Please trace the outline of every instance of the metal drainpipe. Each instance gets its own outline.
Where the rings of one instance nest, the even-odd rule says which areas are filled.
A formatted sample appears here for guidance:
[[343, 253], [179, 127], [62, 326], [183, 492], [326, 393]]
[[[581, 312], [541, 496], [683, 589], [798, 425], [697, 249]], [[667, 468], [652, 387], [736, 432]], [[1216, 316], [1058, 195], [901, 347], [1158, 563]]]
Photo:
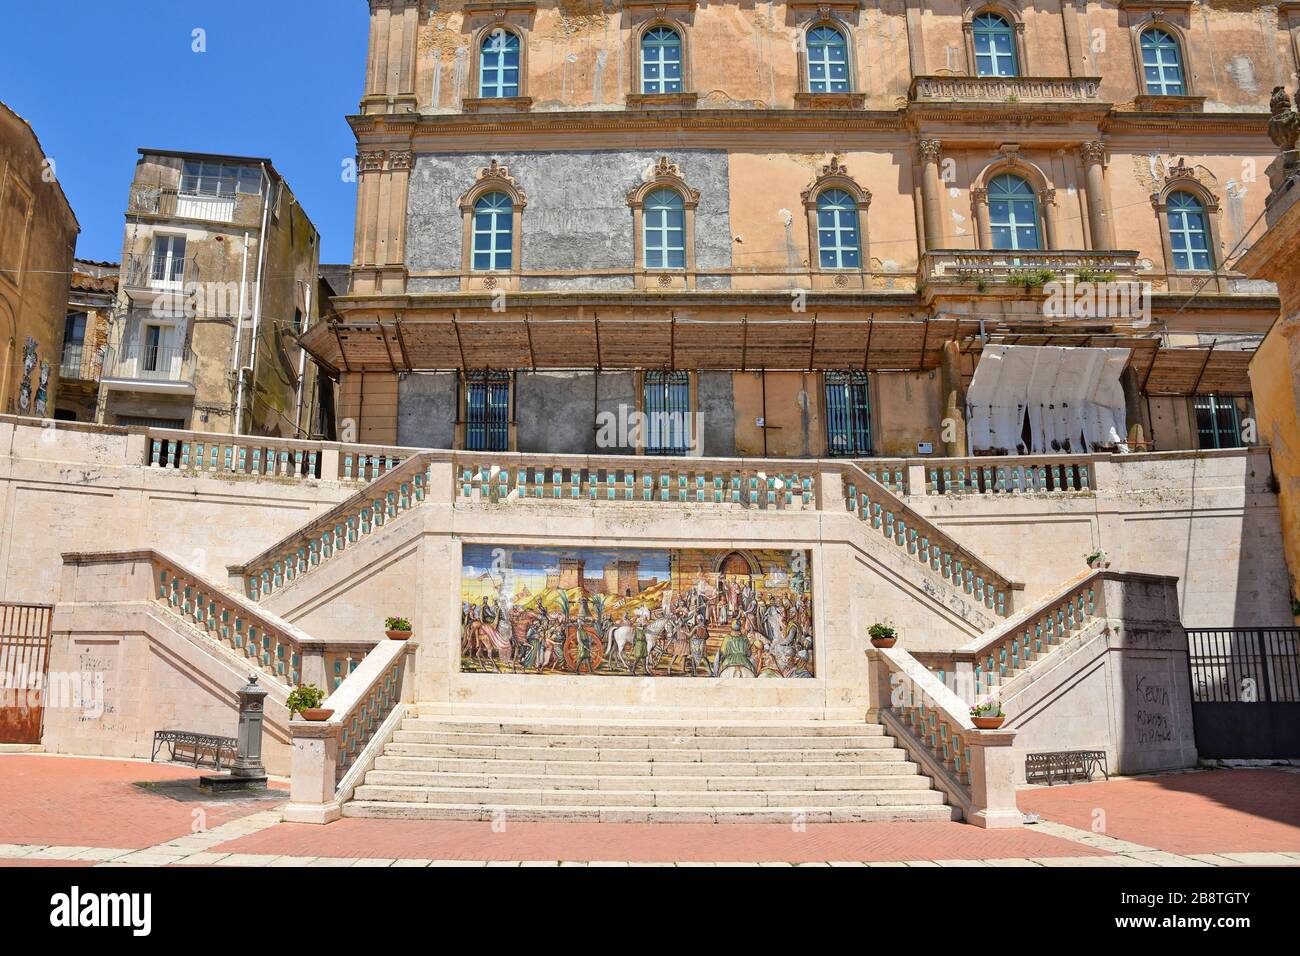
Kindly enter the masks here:
[[[295, 425], [299, 438], [304, 432], [302, 425], [304, 394], [304, 381], [306, 369], [306, 351], [299, 345], [298, 375]], [[310, 326], [312, 301], [312, 283], [308, 281], [304, 283], [306, 287], [302, 328], [298, 335], [304, 334]]]
[[271, 180], [267, 173], [265, 164], [261, 164], [262, 177], [265, 184], [262, 222], [259, 238], [258, 265], [256, 279], [257, 291], [254, 307], [253, 322], [250, 338], [250, 355], [248, 365], [240, 367], [238, 384], [234, 434], [243, 434], [243, 408], [245, 373], [251, 378], [255, 370], [263, 297], [263, 276], [266, 254], [267, 237], [271, 200]]
[[244, 235], [239, 298], [238, 305], [235, 344], [231, 359], [231, 370], [239, 369], [240, 362], [243, 332], [243, 323], [247, 300], [247, 276], [249, 241], [249, 232], [245, 230]]

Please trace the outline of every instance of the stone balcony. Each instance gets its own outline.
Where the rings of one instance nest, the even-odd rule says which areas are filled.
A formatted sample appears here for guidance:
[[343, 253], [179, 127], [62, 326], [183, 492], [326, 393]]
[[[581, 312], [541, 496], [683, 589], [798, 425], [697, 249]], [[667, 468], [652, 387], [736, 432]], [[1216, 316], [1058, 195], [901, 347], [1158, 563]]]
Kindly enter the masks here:
[[1049, 270], [1061, 279], [1070, 274], [1077, 278], [1091, 274], [1095, 277], [1118, 280], [1134, 280], [1138, 274], [1138, 253], [1132, 250], [1114, 251], [1086, 250], [931, 250], [924, 255], [921, 270], [924, 281], [931, 284], [963, 284], [979, 282], [1011, 282], [1019, 274]]
[[910, 87], [908, 101], [915, 104], [962, 103], [1094, 104], [1099, 102], [1098, 96], [1101, 82], [1099, 77], [989, 77], [946, 75], [914, 76]]

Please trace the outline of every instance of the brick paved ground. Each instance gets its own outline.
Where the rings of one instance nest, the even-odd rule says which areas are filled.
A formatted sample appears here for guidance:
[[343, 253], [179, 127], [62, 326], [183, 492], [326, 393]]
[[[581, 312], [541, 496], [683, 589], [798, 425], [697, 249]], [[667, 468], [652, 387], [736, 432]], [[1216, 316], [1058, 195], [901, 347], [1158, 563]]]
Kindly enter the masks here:
[[989, 831], [959, 823], [893, 823], [809, 825], [800, 833], [788, 826], [765, 824], [582, 824], [508, 823], [503, 832], [494, 832], [490, 823], [346, 819], [325, 827], [285, 824], [215, 847], [213, 851], [277, 855], [295, 853], [317, 856], [346, 857], [545, 861], [567, 860], [791, 862], [916, 860], [1104, 855], [1098, 851], [1028, 829]]
[[1264, 768], [1204, 771], [1134, 778], [1020, 791], [1017, 803], [1023, 811], [1037, 811], [1045, 818], [1085, 830], [1093, 830], [1094, 811], [1103, 812], [1105, 834], [1180, 854], [1263, 851], [1300, 851], [1300, 772]]
[[[182, 802], [135, 787], [136, 782], [190, 780], [199, 773], [183, 766], [36, 755], [0, 755], [0, 865], [302, 865], [427, 865], [431, 860], [452, 863], [517, 862], [792, 863], [850, 862], [895, 865], [1060, 865], [1161, 866], [1259, 864], [1300, 866], [1300, 774], [1275, 770], [1208, 771], [1021, 791], [1021, 808], [1042, 814], [1043, 824], [1018, 830], [988, 831], [960, 823], [810, 825], [803, 831], [780, 825], [682, 825], [509, 823], [498, 833], [488, 823], [345, 819], [325, 827], [278, 823], [279, 801]], [[207, 829], [194, 834], [192, 813], [203, 810]], [[1096, 809], [1104, 810], [1104, 832], [1093, 828]]]
[[203, 812], [207, 828], [270, 807], [269, 802], [181, 802], [141, 790], [136, 783], [195, 779], [210, 770], [196, 771], [182, 766], [132, 761], [77, 758], [35, 754], [0, 754], [0, 843], [31, 843], [101, 847], [143, 848], [192, 832], [195, 810]]

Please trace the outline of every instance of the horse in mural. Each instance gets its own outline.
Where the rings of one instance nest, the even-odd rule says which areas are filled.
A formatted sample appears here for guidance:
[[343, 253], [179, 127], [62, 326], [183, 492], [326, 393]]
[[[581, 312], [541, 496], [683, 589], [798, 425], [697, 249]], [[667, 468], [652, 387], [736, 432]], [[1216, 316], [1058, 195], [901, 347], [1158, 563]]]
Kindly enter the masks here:
[[[613, 624], [606, 629], [604, 657], [606, 661], [617, 661], [619, 665], [630, 672], [634, 671], [635, 660], [631, 665], [628, 659], [629, 649], [634, 643], [636, 636], [636, 626], [629, 624]], [[646, 640], [646, 652], [644, 660], [647, 671], [652, 671], [663, 657], [665, 641], [675, 635], [675, 624], [668, 618], [659, 618], [643, 624]]]
[[470, 619], [466, 624], [464, 636], [462, 640], [462, 653], [484, 668], [490, 663], [497, 672], [501, 672], [501, 664], [506, 663], [514, 672], [515, 668], [515, 645], [513, 627], [506, 633], [483, 621]]

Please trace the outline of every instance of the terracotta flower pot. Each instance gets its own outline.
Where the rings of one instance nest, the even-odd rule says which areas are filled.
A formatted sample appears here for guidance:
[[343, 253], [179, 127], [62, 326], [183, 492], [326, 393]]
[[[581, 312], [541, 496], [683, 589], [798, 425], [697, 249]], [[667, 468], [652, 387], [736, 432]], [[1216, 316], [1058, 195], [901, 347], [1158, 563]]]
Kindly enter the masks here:
[[897, 643], [897, 637], [896, 637], [880, 638], [871, 638], [871, 644], [877, 648], [891, 648]]
[[999, 729], [1005, 720], [1005, 715], [1001, 716], [973, 716], [972, 721], [977, 729], [986, 730], [992, 730]]
[[303, 719], [309, 721], [318, 722], [327, 721], [334, 713], [334, 709], [322, 708], [305, 708], [299, 712]]
[[387, 630], [386, 634], [389, 639], [403, 641], [407, 640], [411, 637], [413, 632], [409, 630]]

